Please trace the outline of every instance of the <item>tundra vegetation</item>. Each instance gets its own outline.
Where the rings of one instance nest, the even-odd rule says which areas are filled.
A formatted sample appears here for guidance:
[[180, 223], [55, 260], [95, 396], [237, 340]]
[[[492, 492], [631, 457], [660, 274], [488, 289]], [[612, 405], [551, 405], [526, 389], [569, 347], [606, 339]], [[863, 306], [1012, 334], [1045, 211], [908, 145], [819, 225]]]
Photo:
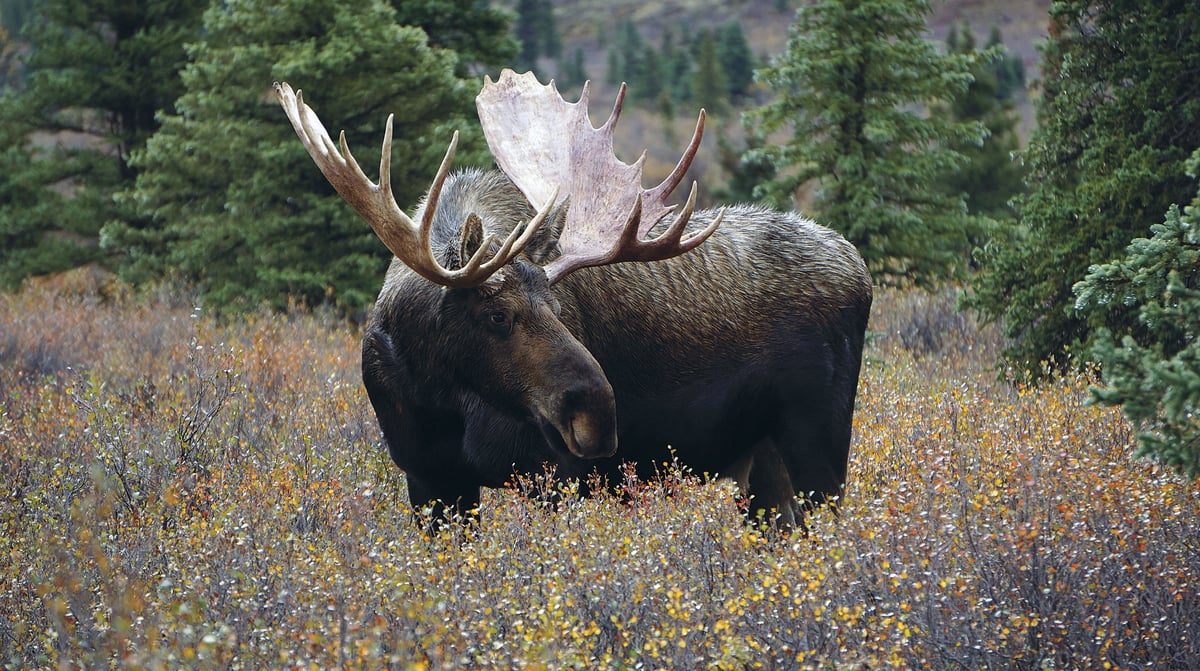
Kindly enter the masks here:
[[[452, 127], [462, 129], [461, 163], [488, 161], [469, 106], [481, 71], [509, 62], [520, 49], [503, 17], [483, 3], [387, 2], [183, 3], [44, 0], [33, 26], [30, 0], [0, 0], [0, 285], [20, 291], [0, 296], [0, 661], [3, 668], [1023, 668], [1198, 668], [1199, 489], [1172, 469], [1196, 469], [1196, 159], [1200, 5], [1192, 2], [1055, 1], [1040, 74], [1038, 125], [1023, 153], [1024, 192], [1004, 210], [977, 211], [968, 186], [967, 214], [997, 220], [976, 233], [949, 227], [971, 286], [970, 307], [997, 324], [980, 325], [952, 309], [953, 292], [882, 291], [877, 299], [856, 411], [848, 488], [837, 515], [814, 514], [807, 535], [779, 536], [743, 522], [728, 486], [669, 462], [655, 481], [621, 478], [622, 495], [530, 497], [557, 488], [548, 477], [526, 477], [482, 499], [488, 524], [426, 537], [408, 517], [404, 477], [387, 458], [358, 373], [361, 331], [343, 320], [371, 302], [389, 255], [315, 173], [265, 90], [270, 81], [299, 77], [333, 105], [380, 110], [358, 119], [329, 108], [368, 163], [384, 112], [423, 110], [408, 121], [428, 143], [409, 145], [393, 187], [415, 198], [426, 186]], [[728, 193], [745, 194], [802, 166], [772, 159], [763, 138], [749, 137], [741, 159], [727, 142]], [[52, 280], [25, 278], [96, 262], [139, 286], [140, 295], [79, 272]], [[781, 72], [829, 64], [839, 53], [790, 49]], [[699, 89], [687, 79], [652, 104], [667, 118]], [[925, 15], [925, 0], [860, 0], [859, 5]], [[1002, 125], [952, 103], [955, 119], [986, 124], [994, 134], [980, 149], [996, 149]], [[690, 37], [658, 35], [661, 52], [682, 52]], [[935, 55], [924, 46], [873, 33], [889, 46]], [[396, 78], [397, 62], [410, 63], [426, 80]], [[982, 90], [980, 58], [963, 102]], [[1131, 457], [1137, 440], [1160, 464]], [[875, 140], [891, 132], [889, 124], [872, 124]], [[747, 96], [763, 103], [762, 81]], [[897, 52], [879, 48], [883, 68]], [[1088, 359], [1105, 360], [1101, 379]]]
[[487, 524], [424, 537], [408, 515], [402, 474], [388, 460], [358, 374], [360, 333], [328, 314], [294, 311], [223, 321], [164, 291], [133, 298], [112, 287], [96, 292], [77, 274], [0, 297], [0, 478], [5, 498], [0, 519], [0, 666], [7, 668], [808, 668], [1196, 668], [1200, 663], [1200, 541], [1200, 487], [1156, 464], [1129, 457], [1134, 435], [1118, 409], [1088, 405], [1087, 379], [1068, 375], [1036, 387], [998, 378], [992, 365], [1002, 344], [997, 327], [980, 328], [952, 308], [952, 295], [888, 290], [878, 296], [860, 389], [850, 481], [838, 515], [815, 514], [808, 533], [778, 538], [744, 523], [726, 485], [668, 463], [658, 481], [622, 480], [625, 496], [563, 497], [553, 506], [528, 495], [554, 486], [544, 477], [525, 478], [483, 496]]

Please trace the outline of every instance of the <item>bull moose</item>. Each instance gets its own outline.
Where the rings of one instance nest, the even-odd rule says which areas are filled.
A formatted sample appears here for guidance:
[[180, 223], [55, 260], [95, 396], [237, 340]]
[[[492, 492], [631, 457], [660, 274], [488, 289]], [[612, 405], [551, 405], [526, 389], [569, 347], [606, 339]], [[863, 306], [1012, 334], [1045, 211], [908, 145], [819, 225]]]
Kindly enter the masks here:
[[806, 508], [837, 495], [845, 483], [854, 404], [872, 293], [871, 279], [857, 250], [838, 234], [797, 215], [744, 204], [696, 212], [696, 183], [682, 208], [665, 204], [698, 152], [705, 119], [702, 109], [691, 142], [675, 168], [659, 186], [642, 190], [642, 158], [629, 166], [614, 156], [613, 133], [626, 88], [622, 87], [608, 121], [597, 130], [587, 118], [588, 86], [577, 103], [567, 103], [551, 84], [506, 69], [495, 82], [487, 77], [476, 102], [486, 139], [500, 171], [449, 170], [458, 138], [456, 132], [429, 190], [410, 218], [397, 205], [390, 190], [391, 116], [386, 123], [378, 185], [367, 179], [344, 141], [335, 144], [311, 108], [285, 83], [275, 85], [277, 96], [310, 155], [340, 195], [367, 221], [394, 256], [369, 320], [362, 346], [363, 380], [393, 460], [405, 473], [411, 505], [433, 505], [443, 514], [474, 512], [483, 487], [501, 487], [516, 473], [542, 472], [549, 464], [561, 477], [616, 476], [629, 461], [644, 475], [672, 456], [694, 470], [733, 477], [756, 508], [774, 510], [785, 527], [799, 522]]

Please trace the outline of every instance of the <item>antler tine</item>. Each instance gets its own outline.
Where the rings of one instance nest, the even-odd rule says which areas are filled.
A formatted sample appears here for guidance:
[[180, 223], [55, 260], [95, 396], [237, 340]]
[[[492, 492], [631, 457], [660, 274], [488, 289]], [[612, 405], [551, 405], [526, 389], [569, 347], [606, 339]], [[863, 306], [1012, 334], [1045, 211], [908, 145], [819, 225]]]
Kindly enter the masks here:
[[498, 165], [531, 202], [541, 202], [552, 184], [562, 184], [571, 201], [559, 239], [560, 256], [544, 266], [550, 283], [579, 268], [618, 262], [661, 260], [687, 252], [703, 242], [723, 220], [720, 215], [703, 230], [684, 239], [687, 224], [695, 205], [695, 185], [688, 203], [664, 233], [652, 239], [643, 239], [652, 227], [677, 208], [664, 202], [685, 176], [700, 147], [706, 116], [701, 110], [692, 139], [674, 169], [662, 183], [650, 190], [641, 189], [644, 158], [627, 165], [614, 156], [614, 127], [620, 115], [627, 87], [621, 87], [608, 120], [599, 128], [592, 127], [587, 111], [590, 86], [586, 84], [577, 103], [566, 103], [552, 82], [543, 86], [533, 73], [518, 74], [506, 69], [495, 83], [487, 79], [476, 101], [483, 129]]
[[[613, 108], [608, 119], [600, 129], [610, 133], [619, 119], [623, 106], [623, 102], [627, 93], [627, 84], [623, 81], [619, 88]], [[581, 97], [580, 103], [586, 106], [588, 98], [587, 94], [590, 87], [590, 81], [585, 83], [585, 89]]]
[[522, 251], [545, 220], [554, 203], [552, 198], [525, 227], [519, 227], [507, 237], [499, 252], [486, 261], [493, 240], [482, 246], [467, 264], [457, 270], [447, 270], [434, 256], [431, 243], [431, 232], [442, 188], [447, 178], [458, 141], [458, 132], [454, 134], [426, 198], [420, 222], [415, 224], [396, 204], [391, 186], [391, 153], [393, 137], [393, 115], [387, 118], [381, 152], [378, 185], [368, 178], [350, 151], [344, 131], [340, 132], [338, 143], [334, 142], [314, 111], [304, 103], [301, 91], [295, 91], [286, 83], [276, 82], [274, 89], [280, 103], [309, 154], [336, 191], [369, 223], [376, 234], [392, 253], [415, 272], [432, 282], [449, 287], [474, 287], [482, 284], [501, 267]]
[[725, 208], [722, 208], [712, 222], [702, 230], [691, 235], [686, 240], [682, 237], [690, 220], [697, 200], [697, 183], [693, 180], [692, 189], [683, 209], [666, 231], [652, 240], [646, 241], [639, 241], [639, 244], [649, 249], [651, 255], [664, 254], [653, 259], [638, 259], [642, 260], [658, 260], [685, 253], [696, 247], [707, 239], [717, 228], [723, 220]]
[[662, 200], [669, 196], [678, 186], [689, 169], [696, 155], [701, 144], [706, 120], [706, 111], [702, 108], [699, 113], [695, 129], [690, 142], [674, 169], [659, 185], [647, 191], [647, 197]]
[[508, 235], [498, 251], [488, 261], [484, 260], [495, 241], [495, 236], [489, 236], [460, 271], [467, 275], [479, 274], [485, 279], [509, 262], [523, 251], [546, 220], [552, 210], [559, 191], [555, 188], [550, 198], [524, 226], [515, 227]]
[[[433, 257], [431, 241], [432, 226], [436, 213], [443, 185], [448, 175], [453, 156], [456, 151], [459, 137], [458, 131], [454, 131], [448, 148], [427, 194], [419, 228], [419, 238], [422, 249], [427, 251], [430, 260], [440, 268], [440, 264]], [[389, 174], [390, 172], [390, 145], [392, 128], [391, 124], [392, 118], [390, 114], [385, 132], [385, 147]], [[381, 157], [381, 173], [384, 168]]]

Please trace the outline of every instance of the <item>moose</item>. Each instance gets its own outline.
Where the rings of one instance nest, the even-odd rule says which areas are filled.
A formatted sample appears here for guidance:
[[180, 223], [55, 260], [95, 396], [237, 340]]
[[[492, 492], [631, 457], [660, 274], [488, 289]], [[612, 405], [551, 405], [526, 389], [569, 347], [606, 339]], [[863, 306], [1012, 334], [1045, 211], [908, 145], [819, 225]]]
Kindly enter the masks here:
[[801, 524], [808, 507], [835, 500], [846, 482], [852, 418], [872, 293], [871, 278], [857, 250], [839, 234], [797, 215], [744, 204], [695, 212], [697, 184], [681, 207], [665, 203], [684, 177], [700, 146], [705, 120], [703, 109], [683, 156], [662, 184], [642, 189], [644, 155], [630, 165], [615, 157], [613, 135], [626, 90], [622, 86], [607, 122], [595, 129], [588, 118], [588, 85], [574, 104], [531, 74], [504, 70], [495, 82], [487, 76], [476, 102], [486, 141], [500, 170], [449, 170], [459, 137], [456, 131], [431, 187], [410, 217], [395, 203], [390, 184], [392, 117], [387, 118], [377, 185], [364, 174], [342, 135], [336, 145], [300, 92], [277, 82], [276, 95], [308, 152], [336, 191], [362, 216], [393, 255], [361, 344], [363, 381], [393, 461], [405, 472], [410, 503], [417, 509], [432, 505], [439, 515], [474, 514], [482, 487], [503, 487], [516, 473], [540, 473], [549, 466], [558, 477], [586, 479], [594, 473], [615, 479], [628, 462], [644, 477], [672, 457], [693, 470], [733, 478], [755, 509], [769, 510], [783, 528]]

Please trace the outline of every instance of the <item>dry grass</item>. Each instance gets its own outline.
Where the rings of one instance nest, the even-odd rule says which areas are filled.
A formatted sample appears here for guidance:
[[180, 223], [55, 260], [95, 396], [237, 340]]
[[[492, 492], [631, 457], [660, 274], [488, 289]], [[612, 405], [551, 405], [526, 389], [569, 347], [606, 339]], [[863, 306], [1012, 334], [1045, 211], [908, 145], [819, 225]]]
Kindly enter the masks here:
[[133, 299], [34, 286], [0, 299], [0, 555], [0, 665], [4, 668], [458, 669], [463, 668], [698, 669], [793, 668], [1200, 668], [1200, 487], [1130, 457], [1131, 434], [1118, 412], [1085, 405], [1085, 379], [1033, 389], [1004, 383], [990, 367], [998, 339], [951, 310], [949, 296], [887, 293], [878, 298], [869, 362], [863, 376], [849, 489], [837, 515], [819, 514], [808, 535], [777, 539], [744, 524], [726, 485], [711, 484], [673, 464], [658, 482], [626, 481], [627, 499], [562, 497], [554, 507], [526, 494], [561, 487], [541, 476], [485, 496], [482, 526], [425, 537], [405, 512], [402, 477], [387, 460], [357, 375], [358, 335], [352, 327], [309, 314], [261, 315], [223, 324], [168, 297]]

